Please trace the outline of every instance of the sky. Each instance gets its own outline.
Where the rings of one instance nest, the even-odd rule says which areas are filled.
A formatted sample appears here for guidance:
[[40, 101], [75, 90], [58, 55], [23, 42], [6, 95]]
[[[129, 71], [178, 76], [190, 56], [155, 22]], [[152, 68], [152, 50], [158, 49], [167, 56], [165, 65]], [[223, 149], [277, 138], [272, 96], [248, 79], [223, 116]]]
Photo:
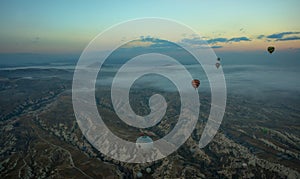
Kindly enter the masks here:
[[[224, 1], [218, 0], [213, 1], [205, 0], [189, 0], [185, 1], [173, 0], [161, 0], [145, 1], [141, 0], [123, 1], [119, 0], [101, 1], [37, 1], [29, 0], [25, 1], [7, 0], [2, 0], [0, 3], [0, 21], [1, 25], [0, 36], [0, 53], [33, 53], [58, 54], [81, 53], [83, 50], [93, 38], [106, 29], [116, 24], [133, 19], [147, 17], [155, 17], [172, 19], [187, 25], [193, 29], [204, 38], [215, 51], [252, 51], [265, 50], [267, 46], [274, 45], [278, 51], [299, 51], [300, 47], [300, 13], [299, 9], [300, 5], [300, 0], [286, 0], [282, 1], [266, 0], [252, 0], [244, 1], [228, 0]], [[184, 41], [194, 44], [199, 40], [192, 37], [183, 37], [178, 41]]]

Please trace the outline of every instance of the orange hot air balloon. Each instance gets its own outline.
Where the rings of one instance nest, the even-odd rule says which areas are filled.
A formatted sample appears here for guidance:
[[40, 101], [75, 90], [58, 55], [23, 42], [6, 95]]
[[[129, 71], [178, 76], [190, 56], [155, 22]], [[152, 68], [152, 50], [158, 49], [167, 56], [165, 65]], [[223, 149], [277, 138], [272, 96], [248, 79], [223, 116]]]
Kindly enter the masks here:
[[275, 47], [273, 46], [269, 46], [267, 49], [267, 50], [269, 53], [273, 53], [275, 51]]
[[196, 89], [199, 87], [200, 83], [201, 82], [197, 79], [193, 79], [195, 80], [191, 80], [193, 81], [191, 82], [193, 87]]
[[218, 61], [215, 65], [217, 68], [217, 70], [220, 66], [220, 63]]

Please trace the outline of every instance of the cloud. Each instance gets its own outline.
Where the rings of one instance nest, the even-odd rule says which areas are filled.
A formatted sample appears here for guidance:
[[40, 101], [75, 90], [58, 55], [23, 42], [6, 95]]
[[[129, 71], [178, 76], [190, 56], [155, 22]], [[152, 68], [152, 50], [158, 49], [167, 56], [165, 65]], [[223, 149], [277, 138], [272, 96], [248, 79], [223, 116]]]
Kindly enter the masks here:
[[300, 37], [294, 36], [293, 37], [289, 37], [278, 39], [275, 40], [277, 41], [289, 41], [296, 40], [300, 40]]
[[282, 33], [277, 33], [269, 35], [261, 35], [257, 36], [257, 39], [264, 39], [269, 42], [272, 41], [287, 41], [296, 40], [300, 40], [300, 36], [290, 36], [292, 35], [296, 35], [300, 34], [300, 32], [280, 32]]
[[247, 41], [251, 41], [249, 38], [245, 37], [235, 37], [233, 38], [228, 39], [226, 38], [216, 38], [207, 40], [207, 43], [211, 44], [215, 44], [220, 42], [223, 43], [236, 42]]
[[[201, 38], [194, 38], [190, 39], [187, 38], [183, 39], [178, 43], [182, 43], [191, 45], [196, 46], [200, 46], [204, 48], [209, 47], [208, 45], [207, 47], [207, 43], [204, 42], [206, 41], [199, 39]], [[221, 48], [224, 46], [218, 45], [212, 45], [214, 46], [210, 46], [212, 48]]]
[[190, 44], [188, 45], [197, 46], [201, 46], [205, 47], [207, 44], [212, 45], [209, 47], [214, 48], [223, 48], [223, 45], [219, 45], [219, 43], [228, 43], [246, 41], [250, 41], [252, 40], [247, 37], [242, 37], [224, 38], [222, 37], [209, 39], [205, 40], [202, 40], [202, 39], [198, 37], [193, 37], [195, 38], [184, 38], [178, 43]]
[[181, 43], [189, 44], [194, 45], [200, 45], [205, 44], [204, 40], [202, 40], [198, 37], [193, 37], [195, 38], [185, 38], [181, 40]]
[[279, 33], [273, 34], [266, 36], [267, 38], [276, 39], [280, 39], [287, 35], [300, 34], [300, 32], [283, 32]]
[[166, 40], [162, 40], [160, 39], [148, 36], [144, 37], [146, 36], [141, 36], [139, 40], [143, 42], [147, 42], [158, 43], [166, 43]]
[[220, 42], [226, 43], [228, 40], [227, 38], [213, 38], [215, 39], [211, 39], [207, 40], [207, 43], [210, 44], [214, 44]]
[[141, 36], [139, 39], [131, 41], [128, 43], [122, 46], [122, 48], [127, 49], [139, 49], [143, 48], [154, 49], [159, 49], [157, 48], [164, 49], [176, 49], [180, 47], [175, 43], [165, 40], [164, 40], [149, 36]]
[[[223, 48], [223, 45], [219, 45], [219, 43], [232, 43], [244, 41], [250, 41], [252, 40], [247, 37], [241, 37], [225, 38], [221, 37], [215, 38], [205, 40], [201, 38], [198, 37], [184, 38], [179, 41], [178, 44], [184, 44], [201, 47], [208, 47], [207, 45], [212, 45], [209, 47], [213, 48]], [[176, 48], [177, 45], [171, 42], [148, 36], [142, 36], [137, 40], [132, 42], [126, 46], [123, 47], [128, 48], [145, 47], [158, 48]]]
[[131, 41], [131, 42], [124, 45], [123, 46], [122, 48], [128, 48], [143, 47], [148, 47], [152, 45], [154, 43], [149, 41], [133, 40], [135, 41]]
[[251, 41], [249, 38], [245, 37], [234, 37], [236, 38], [232, 38], [227, 41], [230, 42], [234, 42], [247, 41]]
[[257, 39], [262, 39], [266, 36], [264, 35], [261, 35], [257, 36]]
[[244, 34], [246, 31], [244, 28], [240, 28], [239, 31], [240, 32]]
[[224, 46], [217, 45], [213, 45], [215, 46], [211, 46], [211, 48], [222, 48]]
[[150, 47], [163, 47], [168, 45], [168, 41], [148, 36], [144, 37], [146, 36], [142, 36], [139, 39], [135, 40], [134, 40], [124, 45], [123, 48], [133, 48]]

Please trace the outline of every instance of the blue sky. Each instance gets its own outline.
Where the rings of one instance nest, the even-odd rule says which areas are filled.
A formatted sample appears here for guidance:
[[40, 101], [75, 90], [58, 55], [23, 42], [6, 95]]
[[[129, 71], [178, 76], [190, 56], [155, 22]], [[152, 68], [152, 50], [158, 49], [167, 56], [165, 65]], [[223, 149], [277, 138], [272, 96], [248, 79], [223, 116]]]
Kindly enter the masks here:
[[[194, 0], [184, 1], [174, 0], [152, 1], [118, 1], [114, 0], [110, 1], [26, 1], [4, 0], [0, 2], [0, 20], [1, 24], [0, 39], [0, 53], [80, 53], [92, 38], [104, 30], [117, 23], [128, 20], [145, 17], [156, 17], [169, 18], [183, 23], [191, 27], [207, 40], [216, 50], [225, 51], [231, 51], [256, 50], [263, 49], [270, 44], [275, 45], [279, 50], [300, 49], [300, 31], [299, 14], [300, 0], [294, 0], [274, 1], [268, 0], [263, 1], [259, 0], [239, 1], [232, 0], [222, 1]], [[197, 39], [189, 38], [190, 42], [196, 43]]]

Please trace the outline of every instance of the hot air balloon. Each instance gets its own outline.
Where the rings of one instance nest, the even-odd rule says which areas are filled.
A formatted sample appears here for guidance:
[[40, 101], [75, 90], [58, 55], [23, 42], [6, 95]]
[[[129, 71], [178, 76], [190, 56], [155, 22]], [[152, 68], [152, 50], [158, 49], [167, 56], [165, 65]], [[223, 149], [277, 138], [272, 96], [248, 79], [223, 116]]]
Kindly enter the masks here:
[[143, 176], [143, 175], [139, 170], [136, 175], [138, 179], [139, 178], [142, 178]]
[[269, 46], [267, 49], [267, 50], [269, 53], [273, 53], [275, 51], [275, 47], [273, 46]]
[[151, 173], [152, 169], [151, 171], [151, 168], [147, 167], [149, 168], [146, 168], [146, 172], [149, 173]]
[[201, 82], [197, 79], [193, 79], [195, 80], [191, 80], [193, 81], [191, 82], [193, 87], [196, 89], [199, 87], [200, 83]]
[[153, 147], [153, 140], [148, 136], [144, 135], [139, 137], [138, 137], [136, 141], [136, 146], [144, 151], [150, 151]]
[[214, 65], [218, 68], [220, 67], [220, 63], [218, 62]]

